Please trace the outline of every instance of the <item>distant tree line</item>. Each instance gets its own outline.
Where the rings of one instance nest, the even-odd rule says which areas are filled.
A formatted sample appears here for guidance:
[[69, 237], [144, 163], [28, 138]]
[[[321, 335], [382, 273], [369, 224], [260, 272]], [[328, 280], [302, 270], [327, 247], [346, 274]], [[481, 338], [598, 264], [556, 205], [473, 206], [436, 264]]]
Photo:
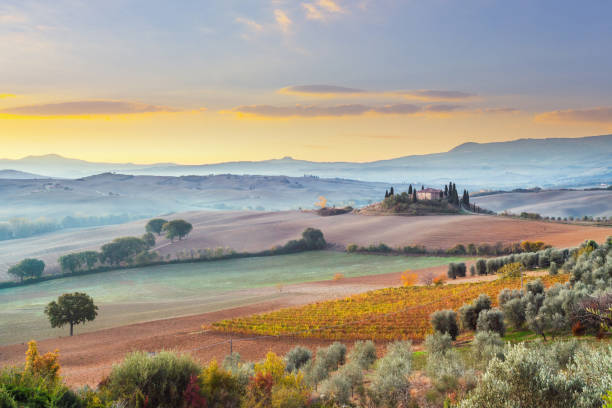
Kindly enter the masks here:
[[550, 248], [550, 246], [541, 241], [524, 241], [507, 244], [500, 242], [494, 244], [482, 243], [477, 245], [473, 243], [467, 244], [458, 244], [448, 249], [429, 249], [422, 245], [407, 245], [394, 248], [384, 243], [371, 244], [368, 246], [362, 246], [352, 243], [347, 245], [346, 252], [351, 253], [374, 253], [404, 255], [422, 254], [460, 256], [495, 256], [515, 254], [538, 251], [542, 249]]
[[119, 224], [130, 221], [137, 218], [124, 214], [122, 215], [92, 216], [66, 216], [59, 220], [55, 220], [44, 218], [33, 220], [25, 218], [12, 218], [7, 221], [0, 222], [0, 240], [6, 240], [24, 238], [60, 230], [70, 228], [90, 227], [95, 226]]
[[[169, 254], [164, 258], [154, 251], [150, 251], [155, 245], [155, 236], [152, 231], [160, 234], [165, 231], [167, 239], [184, 239], [193, 228], [191, 224], [183, 220], [166, 221], [162, 223], [152, 219], [146, 226], [147, 231], [142, 237], [125, 237], [117, 238], [101, 247], [100, 251], [84, 251], [62, 255], [58, 259], [63, 275], [41, 277], [45, 266], [43, 261], [35, 259], [25, 259], [18, 264], [11, 267], [9, 273], [19, 279], [19, 283], [24, 283], [32, 281], [57, 278], [69, 274], [84, 274], [140, 266], [189, 262], [198, 262], [214, 260], [278, 255], [325, 249], [328, 245], [322, 233], [319, 229], [309, 228], [304, 230], [300, 239], [289, 241], [284, 245], [257, 252], [236, 252], [230, 249], [223, 248], [199, 250], [192, 250], [188, 253], [177, 253], [173, 260]], [[0, 288], [14, 286], [18, 283], [12, 282], [0, 283]], [[162, 225], [161, 230], [155, 225]]]

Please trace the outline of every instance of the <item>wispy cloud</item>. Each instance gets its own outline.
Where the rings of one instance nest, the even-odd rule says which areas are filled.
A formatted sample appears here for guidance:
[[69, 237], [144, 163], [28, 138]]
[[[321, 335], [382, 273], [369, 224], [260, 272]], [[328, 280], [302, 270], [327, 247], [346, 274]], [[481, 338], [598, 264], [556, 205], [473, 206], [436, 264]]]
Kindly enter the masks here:
[[303, 96], [343, 97], [350, 96], [359, 96], [363, 95], [372, 96], [396, 97], [424, 101], [455, 101], [455, 102], [473, 99], [476, 95], [471, 93], [451, 90], [429, 90], [425, 89], [417, 90], [396, 90], [380, 91], [366, 90], [326, 84], [322, 85], [315, 84], [313, 85], [306, 85], [290, 86], [280, 89], [278, 93], [293, 94]]
[[360, 89], [330, 85], [297, 85], [295, 86], [291, 86], [280, 89], [278, 92], [283, 94], [304, 95], [334, 96], [346, 95], [355, 95], [368, 92]]
[[4, 25], [21, 24], [27, 22], [28, 20], [25, 16], [21, 14], [11, 13], [2, 13], [0, 10], [0, 24]]
[[15, 94], [5, 93], [0, 93], [0, 99], [9, 98], [13, 98], [17, 96]]
[[612, 107], [594, 107], [596, 108], [559, 110], [555, 111], [541, 113], [535, 116], [535, 121], [544, 123], [563, 124], [612, 124]]
[[135, 102], [115, 101], [86, 100], [84, 101], [78, 101], [42, 104], [22, 106], [2, 109], [0, 113], [30, 116], [66, 116], [97, 115], [134, 114], [149, 113], [176, 112], [180, 110], [165, 106], [153, 105]]
[[411, 99], [422, 100], [426, 101], [445, 100], [463, 100], [472, 98], [477, 95], [465, 92], [448, 90], [434, 90], [422, 89], [419, 90], [396, 91], [397, 94], [405, 97]]
[[274, 10], [275, 19], [280, 29], [285, 33], [289, 33], [292, 23], [292, 21], [284, 11], [280, 9], [275, 9], [277, 10]]
[[327, 106], [317, 105], [298, 105], [291, 106], [253, 105], [238, 106], [230, 111], [241, 115], [272, 118], [283, 118], [300, 117], [304, 118], [327, 117], [359, 116], [366, 114], [395, 115], [406, 115], [425, 114], [429, 112], [449, 112], [453, 110], [453, 107], [447, 106], [442, 106], [438, 108], [434, 106], [421, 107], [417, 105], [409, 104], [393, 104], [378, 106], [373, 106], [361, 104], [348, 104]]
[[258, 32], [263, 31], [264, 27], [260, 24], [253, 20], [241, 17], [238, 17], [234, 20], [238, 23], [242, 24], [246, 26], [252, 30]]
[[341, 13], [345, 11], [338, 3], [332, 0], [319, 0], [315, 2], [306, 3], [308, 2], [302, 3], [302, 6], [305, 10], [307, 19], [316, 20], [326, 20], [330, 16], [334, 14]]

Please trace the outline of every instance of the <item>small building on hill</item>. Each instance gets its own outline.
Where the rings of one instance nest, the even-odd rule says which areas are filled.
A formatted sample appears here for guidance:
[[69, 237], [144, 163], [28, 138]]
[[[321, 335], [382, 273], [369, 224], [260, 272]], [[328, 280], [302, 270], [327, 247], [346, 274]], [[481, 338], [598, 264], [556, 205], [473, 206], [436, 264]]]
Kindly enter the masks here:
[[424, 188], [426, 189], [417, 190], [416, 195], [417, 195], [417, 199], [422, 200], [437, 200], [443, 198], [443, 191], [441, 190], [430, 188]]

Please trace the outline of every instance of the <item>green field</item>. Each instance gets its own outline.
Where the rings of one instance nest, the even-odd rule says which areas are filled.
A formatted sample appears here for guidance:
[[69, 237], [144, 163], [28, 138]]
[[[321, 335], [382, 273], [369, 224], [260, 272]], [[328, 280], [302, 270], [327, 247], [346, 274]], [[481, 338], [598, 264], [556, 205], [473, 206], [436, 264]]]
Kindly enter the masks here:
[[295, 283], [332, 279], [337, 272], [349, 277], [378, 274], [437, 266], [459, 261], [460, 258], [383, 256], [320, 251], [289, 255], [216, 261], [188, 264], [176, 264], [115, 271], [58, 279], [20, 287], [0, 289], [0, 344], [8, 344], [63, 335], [67, 333], [66, 329], [51, 329], [43, 313], [44, 307], [48, 302], [67, 292], [81, 291], [90, 294], [100, 307], [99, 316], [95, 322], [76, 328], [76, 333], [126, 324], [207, 312], [254, 303], [287, 295], [276, 291], [248, 293], [247, 289]]

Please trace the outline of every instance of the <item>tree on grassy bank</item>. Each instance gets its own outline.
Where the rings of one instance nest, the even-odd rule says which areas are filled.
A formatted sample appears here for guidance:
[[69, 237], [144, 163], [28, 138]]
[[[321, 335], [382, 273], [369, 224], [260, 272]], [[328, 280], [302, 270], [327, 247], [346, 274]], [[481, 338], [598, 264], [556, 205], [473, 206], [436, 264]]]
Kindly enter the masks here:
[[24, 278], [29, 279], [36, 279], [41, 277], [44, 270], [45, 266], [44, 262], [40, 260], [32, 258], [26, 258], [17, 264], [8, 269], [8, 273], [20, 279], [20, 283], [24, 281]]
[[162, 231], [166, 233], [166, 237], [172, 241], [176, 238], [180, 240], [184, 238], [192, 231], [193, 227], [190, 223], [184, 220], [180, 219], [178, 220], [173, 220], [166, 223], [162, 225]]
[[146, 231], [146, 232], [158, 234], [156, 235], [161, 236], [163, 226], [168, 222], [167, 220], [160, 218], [155, 218], [148, 221], [148, 222], [145, 227]]
[[70, 336], [73, 336], [73, 329], [74, 325], [78, 325], [87, 321], [92, 321], [96, 318], [98, 308], [94, 303], [91, 297], [84, 293], [75, 292], [61, 295], [57, 301], [50, 302], [46, 307], [44, 312], [48, 317], [52, 327], [62, 327], [68, 324], [70, 327]]

